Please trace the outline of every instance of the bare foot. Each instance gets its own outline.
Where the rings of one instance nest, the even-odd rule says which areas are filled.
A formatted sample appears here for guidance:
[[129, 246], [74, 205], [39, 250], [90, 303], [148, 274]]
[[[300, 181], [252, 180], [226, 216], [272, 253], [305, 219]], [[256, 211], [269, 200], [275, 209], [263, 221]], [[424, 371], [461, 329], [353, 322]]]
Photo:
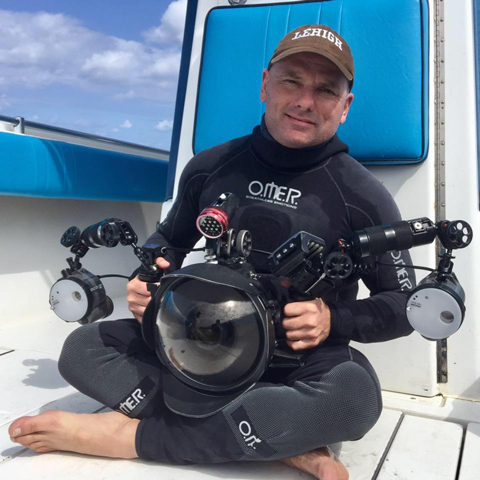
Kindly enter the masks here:
[[285, 463], [302, 471], [310, 474], [321, 480], [348, 480], [349, 476], [348, 472], [344, 465], [338, 460], [332, 458], [327, 448], [321, 448], [297, 456], [282, 460]]
[[78, 414], [61, 411], [48, 411], [33, 417], [22, 417], [14, 421], [9, 428], [9, 433], [13, 441], [37, 452], [44, 453], [55, 451], [70, 451], [84, 454], [117, 458], [138, 458], [135, 447], [135, 435], [139, 420], [130, 418], [118, 412], [112, 412], [97, 414]]

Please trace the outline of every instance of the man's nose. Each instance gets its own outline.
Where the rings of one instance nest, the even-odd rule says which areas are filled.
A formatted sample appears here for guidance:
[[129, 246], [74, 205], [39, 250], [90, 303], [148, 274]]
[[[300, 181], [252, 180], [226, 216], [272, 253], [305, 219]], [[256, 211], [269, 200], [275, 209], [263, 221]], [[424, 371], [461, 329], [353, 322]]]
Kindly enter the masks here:
[[298, 95], [296, 99], [296, 106], [306, 110], [312, 110], [315, 102], [313, 89], [309, 88], [302, 88], [298, 91]]

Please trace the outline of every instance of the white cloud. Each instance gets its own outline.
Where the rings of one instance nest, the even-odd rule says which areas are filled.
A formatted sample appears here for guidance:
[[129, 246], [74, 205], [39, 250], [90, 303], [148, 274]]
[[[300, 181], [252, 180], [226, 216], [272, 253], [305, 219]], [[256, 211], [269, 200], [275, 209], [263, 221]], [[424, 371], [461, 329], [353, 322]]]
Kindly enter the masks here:
[[187, 4], [187, 0], [174, 0], [168, 7], [161, 19], [159, 27], [149, 29], [143, 33], [145, 39], [150, 42], [171, 45], [176, 45], [180, 46], [182, 44]]
[[130, 122], [127, 118], [123, 124], [119, 126], [119, 128], [128, 129], [132, 128], [133, 124], [134, 123]]
[[1, 111], [5, 108], [10, 107], [11, 105], [7, 99], [7, 98], [6, 94], [2, 94], [1, 96], [0, 94], [0, 111]]
[[128, 90], [127, 92], [114, 95], [114, 98], [118, 100], [132, 99], [136, 97], [137, 96], [134, 90]]
[[[118, 99], [139, 98], [171, 98], [175, 91], [180, 61], [180, 50], [178, 42], [162, 48], [145, 45], [136, 41], [130, 41], [91, 30], [83, 26], [75, 19], [63, 14], [17, 12], [0, 10], [0, 70], [2, 74], [2, 86], [14, 88], [18, 86], [33, 88], [54, 85], [65, 85], [91, 91], [105, 91], [110, 96]], [[164, 21], [168, 28], [174, 28], [175, 22], [171, 17], [178, 7], [173, 4], [185, 2], [178, 0], [171, 4], [162, 18], [161, 29]]]
[[173, 121], [169, 120], [164, 120], [157, 123], [157, 125], [155, 127], [156, 130], [163, 131], [169, 131], [172, 129], [173, 125]]

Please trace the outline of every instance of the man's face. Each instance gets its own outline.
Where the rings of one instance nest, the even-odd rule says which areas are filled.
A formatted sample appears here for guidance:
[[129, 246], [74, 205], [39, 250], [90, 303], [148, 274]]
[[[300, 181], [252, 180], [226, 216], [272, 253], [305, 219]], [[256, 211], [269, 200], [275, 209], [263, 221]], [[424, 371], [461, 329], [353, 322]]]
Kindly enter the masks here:
[[270, 70], [264, 70], [260, 98], [262, 102], [266, 102], [265, 120], [268, 129], [273, 138], [286, 147], [295, 148], [310, 147], [326, 141], [334, 135], [339, 125], [345, 122], [354, 95], [348, 92], [348, 81], [337, 67], [326, 58], [317, 54], [305, 52], [291, 55], [273, 64]]

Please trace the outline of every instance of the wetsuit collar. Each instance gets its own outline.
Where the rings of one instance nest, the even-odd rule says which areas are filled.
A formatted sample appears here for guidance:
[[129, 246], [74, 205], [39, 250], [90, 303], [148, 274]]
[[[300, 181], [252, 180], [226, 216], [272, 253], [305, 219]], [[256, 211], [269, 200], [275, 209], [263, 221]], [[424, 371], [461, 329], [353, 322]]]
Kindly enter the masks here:
[[290, 171], [303, 171], [315, 168], [336, 154], [342, 152], [348, 152], [348, 147], [335, 135], [329, 140], [321, 144], [312, 147], [302, 148], [289, 148], [282, 145], [275, 140], [268, 131], [263, 116], [261, 125], [254, 128], [252, 135], [252, 148], [257, 157], [264, 163], [277, 170]]

